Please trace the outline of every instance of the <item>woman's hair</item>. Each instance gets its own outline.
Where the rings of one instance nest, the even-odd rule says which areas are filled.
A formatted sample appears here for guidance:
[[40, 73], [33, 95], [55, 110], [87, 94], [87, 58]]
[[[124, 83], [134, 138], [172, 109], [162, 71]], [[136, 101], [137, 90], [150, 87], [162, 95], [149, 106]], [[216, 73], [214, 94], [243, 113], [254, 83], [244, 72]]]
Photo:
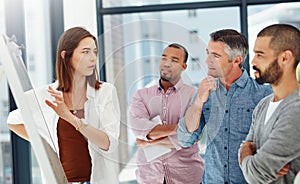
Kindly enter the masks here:
[[[96, 38], [89, 32], [85, 29], [81, 27], [74, 27], [65, 31], [61, 36], [57, 47], [56, 60], [56, 77], [58, 81], [58, 85], [57, 89], [64, 92], [69, 92], [71, 89], [73, 82], [74, 69], [72, 68], [70, 60], [72, 56], [75, 49], [78, 45], [81, 40], [87, 37], [91, 37], [95, 42], [97, 48], [98, 47]], [[95, 68], [92, 75], [86, 77], [87, 81], [88, 84], [92, 87], [99, 90], [101, 82], [98, 81], [98, 73], [96, 68]], [[62, 51], [65, 51], [65, 54], [63, 59], [61, 55]]]

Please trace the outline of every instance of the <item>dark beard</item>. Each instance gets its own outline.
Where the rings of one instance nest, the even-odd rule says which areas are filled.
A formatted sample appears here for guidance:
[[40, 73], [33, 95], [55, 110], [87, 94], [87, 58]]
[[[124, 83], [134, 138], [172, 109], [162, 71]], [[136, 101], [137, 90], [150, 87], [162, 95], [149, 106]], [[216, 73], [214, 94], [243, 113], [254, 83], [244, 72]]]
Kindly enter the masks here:
[[162, 80], [166, 82], [170, 82], [169, 79], [162, 77], [161, 76], [161, 80]]
[[271, 84], [276, 85], [278, 84], [283, 74], [283, 72], [278, 63], [277, 59], [275, 59], [264, 72], [262, 72], [257, 68], [254, 66], [253, 65], [253, 69], [257, 71], [259, 73], [259, 77], [255, 79], [259, 84], [267, 83]]

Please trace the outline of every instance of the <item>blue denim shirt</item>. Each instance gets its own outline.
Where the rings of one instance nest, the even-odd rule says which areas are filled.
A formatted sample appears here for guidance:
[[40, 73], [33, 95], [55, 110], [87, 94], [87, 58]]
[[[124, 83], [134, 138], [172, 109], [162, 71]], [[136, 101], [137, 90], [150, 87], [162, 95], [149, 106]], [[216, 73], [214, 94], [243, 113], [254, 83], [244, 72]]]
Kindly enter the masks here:
[[206, 152], [204, 157], [205, 161], [205, 167], [203, 180], [203, 184], [240, 184], [247, 183], [244, 178], [238, 162], [238, 150], [241, 143], [247, 136], [251, 124], [252, 114], [255, 107], [260, 100], [272, 92], [271, 87], [266, 85], [258, 85], [255, 80], [248, 76], [247, 72], [244, 70], [242, 76], [234, 82], [227, 91], [217, 78], [217, 89], [211, 92], [207, 102], [203, 104], [202, 114], [199, 127], [194, 133], [189, 133], [186, 128], [184, 117], [180, 120], [178, 130], [178, 139], [181, 145], [185, 147], [191, 146], [200, 139], [203, 128], [206, 126], [207, 133]]

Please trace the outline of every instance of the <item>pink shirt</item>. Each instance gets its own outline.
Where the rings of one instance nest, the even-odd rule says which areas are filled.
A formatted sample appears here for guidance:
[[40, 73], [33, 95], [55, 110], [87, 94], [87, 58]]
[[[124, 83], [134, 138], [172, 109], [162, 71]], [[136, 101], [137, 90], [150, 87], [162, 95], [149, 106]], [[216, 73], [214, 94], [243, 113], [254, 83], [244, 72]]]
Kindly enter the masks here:
[[[146, 137], [151, 130], [160, 123], [165, 124], [177, 124], [180, 118], [182, 118], [185, 114], [187, 109], [191, 103], [196, 92], [196, 88], [192, 86], [185, 84], [180, 80], [174, 87], [170, 87], [166, 92], [158, 85], [152, 87], [139, 90], [135, 93], [131, 101], [130, 114], [130, 125], [133, 132], [137, 138], [147, 140]], [[162, 183], [165, 177], [167, 184], [175, 183], [198, 184], [202, 181], [202, 177], [204, 168], [204, 163], [199, 153], [198, 144], [194, 144], [192, 147], [186, 148], [181, 148], [177, 139], [177, 135], [169, 136], [169, 138], [175, 147], [169, 152], [147, 163], [142, 147], [138, 149], [137, 158], [138, 169], [137, 169], [136, 174], [138, 183], [142, 184], [146, 183], [153, 184]], [[161, 122], [154, 121], [153, 118], [160, 116]]]

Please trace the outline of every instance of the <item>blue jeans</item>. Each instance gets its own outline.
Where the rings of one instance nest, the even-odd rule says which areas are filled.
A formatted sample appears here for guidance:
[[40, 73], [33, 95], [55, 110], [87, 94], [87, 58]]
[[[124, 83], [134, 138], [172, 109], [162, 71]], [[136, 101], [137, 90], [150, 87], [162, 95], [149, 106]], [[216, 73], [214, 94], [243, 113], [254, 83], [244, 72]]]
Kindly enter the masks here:
[[90, 182], [88, 181], [84, 182], [68, 182], [68, 184], [90, 184]]

